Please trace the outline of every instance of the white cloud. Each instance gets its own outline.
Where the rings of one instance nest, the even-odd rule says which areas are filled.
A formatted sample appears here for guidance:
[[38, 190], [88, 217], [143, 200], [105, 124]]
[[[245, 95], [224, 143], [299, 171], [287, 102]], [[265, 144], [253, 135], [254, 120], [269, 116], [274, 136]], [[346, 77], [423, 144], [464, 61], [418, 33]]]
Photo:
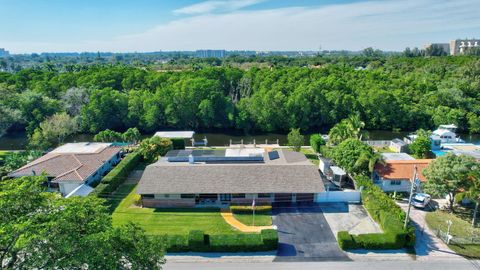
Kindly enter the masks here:
[[221, 0], [223, 1], [217, 0], [212, 0], [210, 1], [206, 1], [195, 4], [178, 9], [172, 11], [176, 14], [182, 14], [193, 15], [209, 13], [216, 12], [227, 12], [236, 10], [262, 2], [264, 0]]
[[[376, 1], [313, 7], [298, 7], [248, 11], [236, 11], [220, 14], [206, 14], [179, 19], [155, 27], [142, 33], [122, 36], [109, 41], [90, 41], [77, 44], [55, 44], [55, 50], [61, 48], [65, 51], [141, 51], [215, 49], [240, 50], [317, 50], [321, 44], [323, 49], [340, 49], [357, 50], [371, 46], [386, 50], [401, 50], [407, 46], [420, 46], [429, 42], [447, 42], [451, 39], [469, 37], [478, 33], [480, 26], [480, 5], [474, 5], [479, 0], [460, 0], [456, 1], [440, 0], [393, 0], [389, 1]], [[53, 51], [52, 47], [46, 48], [42, 46], [36, 47], [32, 44], [24, 44], [25, 51]]]

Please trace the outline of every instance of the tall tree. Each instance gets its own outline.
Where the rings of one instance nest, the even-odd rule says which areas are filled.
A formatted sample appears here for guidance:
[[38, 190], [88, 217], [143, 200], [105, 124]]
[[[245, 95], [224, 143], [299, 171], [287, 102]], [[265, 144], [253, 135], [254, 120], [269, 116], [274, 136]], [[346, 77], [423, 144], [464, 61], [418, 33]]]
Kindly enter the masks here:
[[301, 147], [305, 142], [304, 136], [300, 133], [300, 129], [296, 128], [298, 129], [291, 129], [287, 136], [288, 144], [288, 145], [292, 147], [294, 151], [299, 152], [301, 149]]
[[45, 186], [41, 184], [47, 180], [43, 177], [24, 177], [0, 182], [0, 249], [0, 268], [16, 269], [161, 269], [161, 265], [165, 262], [163, 258], [163, 244], [146, 236], [143, 230], [137, 226], [132, 224], [116, 228], [112, 227], [112, 221], [103, 200], [92, 196], [83, 197], [63, 198], [57, 194], [45, 191]]
[[467, 189], [470, 183], [468, 182], [469, 174], [476, 169], [478, 165], [476, 161], [473, 157], [462, 155], [458, 156], [451, 153], [446, 154], [446, 155], [439, 157], [430, 163], [428, 167], [422, 171], [427, 179], [427, 181], [424, 186], [425, 191], [436, 196], [443, 196], [448, 195], [449, 203], [449, 208], [452, 213], [454, 210], [454, 203], [455, 195], [462, 189]]
[[39, 149], [45, 149], [57, 146], [63, 143], [66, 138], [71, 135], [76, 133], [79, 129], [78, 121], [74, 118], [65, 113], [58, 113], [44, 120], [40, 125], [34, 132], [30, 139], [29, 143], [31, 147]]
[[368, 145], [362, 142], [357, 139], [347, 139], [334, 148], [332, 153], [332, 157], [336, 164], [341, 167], [345, 169], [348, 173], [355, 174], [362, 174], [366, 175], [373, 170], [375, 163], [380, 160], [380, 156], [374, 152], [372, 148]]

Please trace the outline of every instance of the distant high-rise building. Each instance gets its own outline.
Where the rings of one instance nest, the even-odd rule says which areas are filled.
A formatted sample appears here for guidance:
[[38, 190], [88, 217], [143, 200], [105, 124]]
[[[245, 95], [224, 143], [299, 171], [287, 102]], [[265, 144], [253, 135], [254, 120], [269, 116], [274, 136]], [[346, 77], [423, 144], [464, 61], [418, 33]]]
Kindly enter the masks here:
[[480, 47], [480, 39], [458, 39], [450, 41], [450, 55], [457, 55], [464, 54], [468, 49]]
[[0, 57], [5, 57], [9, 56], [9, 51], [5, 50], [4, 48], [0, 48]]
[[224, 58], [226, 53], [226, 51], [224, 50], [197, 50], [195, 54], [197, 56], [195, 57], [204, 58]]

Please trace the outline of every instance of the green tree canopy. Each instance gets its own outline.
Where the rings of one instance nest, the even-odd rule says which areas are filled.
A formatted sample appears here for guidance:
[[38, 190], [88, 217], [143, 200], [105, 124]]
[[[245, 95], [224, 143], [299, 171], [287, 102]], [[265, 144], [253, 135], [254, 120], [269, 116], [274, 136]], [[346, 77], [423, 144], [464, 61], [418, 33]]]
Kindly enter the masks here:
[[300, 133], [300, 129], [296, 128], [298, 129], [291, 129], [287, 136], [288, 144], [288, 145], [292, 147], [294, 151], [300, 151], [301, 147], [304, 143], [305, 141], [304, 136]]
[[167, 138], [162, 138], [157, 136], [153, 136], [153, 137], [142, 140], [138, 148], [139, 153], [143, 156], [145, 160], [154, 161], [158, 159], [158, 157], [163, 156], [169, 151], [173, 149], [173, 144], [171, 140]]
[[63, 143], [66, 138], [71, 135], [76, 133], [79, 129], [78, 121], [74, 118], [65, 113], [57, 113], [42, 122], [39, 127], [35, 129], [34, 133], [30, 137], [29, 145], [33, 148], [38, 149], [46, 149], [57, 146]]
[[55, 193], [45, 192], [44, 177], [24, 177], [0, 182], [0, 258], [2, 267], [17, 269], [123, 269], [127, 268], [138, 269], [160, 269], [164, 262], [162, 243], [147, 237], [142, 229], [132, 223], [128, 225], [116, 228], [112, 227], [111, 219], [103, 200], [93, 196], [64, 198]]
[[409, 146], [409, 151], [417, 158], [426, 158], [430, 157], [431, 153], [431, 143], [428, 132], [422, 129], [421, 129], [416, 132], [417, 137]]
[[314, 134], [310, 136], [310, 145], [315, 152], [318, 153], [320, 152], [321, 145], [322, 146], [326, 144], [326, 142], [325, 141], [320, 134]]
[[380, 156], [374, 152], [372, 148], [368, 145], [362, 142], [357, 139], [347, 139], [334, 148], [331, 155], [336, 164], [341, 167], [345, 169], [348, 173], [355, 174], [363, 174], [368, 175], [368, 172], [371, 172], [376, 162], [380, 161]]
[[424, 185], [425, 191], [436, 196], [444, 196], [448, 194], [450, 211], [453, 211], [455, 195], [462, 189], [467, 190], [470, 184], [471, 184], [468, 179], [471, 172], [478, 168], [478, 165], [476, 161], [473, 157], [462, 155], [458, 156], [451, 153], [446, 154], [446, 155], [439, 157], [431, 162], [427, 168], [422, 171], [428, 181]]

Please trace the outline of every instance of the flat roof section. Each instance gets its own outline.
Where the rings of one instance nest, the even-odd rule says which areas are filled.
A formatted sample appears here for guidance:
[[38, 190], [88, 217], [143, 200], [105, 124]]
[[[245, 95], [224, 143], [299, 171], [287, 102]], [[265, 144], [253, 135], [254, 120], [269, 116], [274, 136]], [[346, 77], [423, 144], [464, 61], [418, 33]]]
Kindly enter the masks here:
[[189, 139], [193, 138], [193, 136], [195, 132], [193, 131], [159, 131], [155, 133], [154, 136], [162, 137], [163, 138], [168, 138], [172, 139], [177, 138]]

